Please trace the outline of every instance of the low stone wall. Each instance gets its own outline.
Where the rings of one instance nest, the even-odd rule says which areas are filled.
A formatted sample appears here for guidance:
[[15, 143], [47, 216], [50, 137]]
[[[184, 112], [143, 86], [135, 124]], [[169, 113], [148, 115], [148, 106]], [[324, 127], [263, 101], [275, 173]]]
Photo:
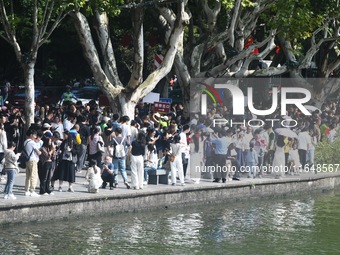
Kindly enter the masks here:
[[205, 185], [201, 184], [194, 184], [181, 187], [175, 187], [150, 191], [146, 190], [140, 191], [132, 191], [119, 195], [113, 193], [112, 195], [103, 195], [92, 197], [80, 197], [76, 199], [72, 199], [62, 198], [51, 201], [15, 201], [10, 204], [0, 206], [0, 224], [22, 222], [53, 220], [72, 217], [79, 217], [103, 213], [115, 213], [140, 210], [148, 210], [154, 208], [167, 208], [175, 206], [197, 203], [211, 203], [216, 201], [220, 201], [254, 199], [265, 197], [274, 197], [285, 196], [291, 194], [299, 194], [313, 191], [328, 190], [333, 189], [340, 184], [340, 174], [323, 174], [310, 177], [304, 177], [274, 180], [272, 179], [261, 179], [249, 180], [238, 182], [230, 182], [226, 184], [206, 183]]

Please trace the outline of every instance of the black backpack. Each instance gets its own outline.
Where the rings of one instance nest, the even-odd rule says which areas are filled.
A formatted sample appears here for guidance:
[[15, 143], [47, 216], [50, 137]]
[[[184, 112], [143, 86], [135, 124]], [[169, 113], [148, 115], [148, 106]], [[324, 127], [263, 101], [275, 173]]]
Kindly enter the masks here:
[[29, 141], [27, 141], [24, 145], [24, 147], [18, 160], [19, 166], [19, 167], [24, 169], [26, 168], [26, 164], [29, 160], [29, 158], [30, 158], [32, 154], [34, 149], [33, 148], [29, 155], [26, 151], [26, 146]]

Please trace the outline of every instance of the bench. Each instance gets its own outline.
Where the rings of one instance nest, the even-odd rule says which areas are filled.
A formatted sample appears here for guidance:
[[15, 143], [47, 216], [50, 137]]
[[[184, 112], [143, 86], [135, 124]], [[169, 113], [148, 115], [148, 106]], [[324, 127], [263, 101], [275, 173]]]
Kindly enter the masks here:
[[152, 170], [148, 171], [149, 178], [148, 180], [148, 184], [156, 184], [154, 185], [163, 184], [168, 184], [169, 172], [170, 174], [171, 170], [162, 169], [158, 169], [156, 170]]

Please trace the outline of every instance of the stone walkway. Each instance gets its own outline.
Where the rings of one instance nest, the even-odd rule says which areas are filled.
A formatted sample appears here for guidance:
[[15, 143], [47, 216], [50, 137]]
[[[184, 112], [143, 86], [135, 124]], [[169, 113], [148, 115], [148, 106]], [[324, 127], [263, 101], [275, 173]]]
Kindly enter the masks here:
[[[161, 184], [157, 185], [148, 185], [142, 190], [127, 189], [123, 183], [120, 174], [119, 177], [119, 187], [111, 191], [108, 187], [105, 189], [100, 189], [98, 193], [95, 194], [87, 192], [87, 183], [85, 179], [85, 175], [86, 171], [82, 171], [82, 173], [76, 175], [76, 183], [73, 184], [73, 188], [75, 192], [68, 192], [68, 183], [64, 181], [62, 193], [57, 190], [59, 185], [58, 180], [55, 184], [55, 190], [53, 191], [54, 195], [43, 195], [39, 197], [28, 197], [24, 195], [25, 177], [25, 173], [20, 173], [16, 175], [13, 192], [17, 199], [16, 200], [4, 199], [3, 189], [6, 182], [3, 176], [0, 185], [1, 194], [0, 197], [0, 208], [22, 204], [20, 205], [35, 203], [40, 203], [49, 201], [72, 200], [77, 200], [87, 198], [114, 196], [125, 196], [129, 197], [131, 194], [142, 193], [152, 194], [153, 193], [157, 193], [161, 191], [177, 191], [179, 192], [184, 189], [199, 189], [205, 187], [219, 187], [232, 186], [255, 185], [263, 183], [279, 183], [293, 181], [327, 177], [340, 175], [340, 173], [321, 173], [317, 174], [311, 173], [301, 173], [300, 175], [296, 176], [287, 175], [279, 180], [270, 175], [265, 176], [261, 179], [240, 178], [240, 181], [229, 181], [225, 183], [213, 183], [212, 180], [195, 178], [195, 181], [190, 179], [186, 179], [186, 186], [174, 186]], [[39, 193], [39, 180], [38, 182], [36, 192]], [[130, 176], [128, 176], [128, 177], [130, 181]]]

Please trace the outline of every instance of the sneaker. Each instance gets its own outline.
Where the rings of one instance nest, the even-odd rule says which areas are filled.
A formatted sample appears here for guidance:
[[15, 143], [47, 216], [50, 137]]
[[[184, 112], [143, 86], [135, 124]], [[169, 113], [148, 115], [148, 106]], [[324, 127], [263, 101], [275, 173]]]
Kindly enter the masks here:
[[139, 187], [140, 190], [143, 190], [143, 187]]
[[25, 196], [31, 196], [31, 192], [27, 191], [25, 192]]
[[8, 199], [9, 197], [8, 193], [7, 195], [6, 193], [4, 196], [4, 199]]
[[139, 190], [139, 187], [133, 187], [134, 190]]
[[114, 186], [114, 188], [118, 188], [119, 187], [118, 183], [115, 183]]
[[44, 193], [40, 195], [48, 196], [50, 194], [46, 193]]
[[35, 192], [31, 192], [31, 197], [40, 197], [40, 195]]
[[73, 188], [71, 186], [68, 190], [68, 192], [74, 192]]
[[106, 182], [103, 182], [101, 188], [104, 189], [106, 188], [107, 184]]
[[144, 180], [143, 185], [147, 185], [148, 184], [146, 180], [145, 182]]
[[15, 194], [9, 194], [8, 196], [8, 200], [9, 199], [15, 200], [17, 198], [13, 195]]
[[58, 191], [60, 192], [64, 191], [62, 189], [62, 187], [59, 187]]
[[50, 192], [49, 195], [52, 196], [55, 194], [52, 192]]
[[124, 183], [127, 188], [128, 189], [132, 188], [131, 187], [127, 182], [124, 182]]

